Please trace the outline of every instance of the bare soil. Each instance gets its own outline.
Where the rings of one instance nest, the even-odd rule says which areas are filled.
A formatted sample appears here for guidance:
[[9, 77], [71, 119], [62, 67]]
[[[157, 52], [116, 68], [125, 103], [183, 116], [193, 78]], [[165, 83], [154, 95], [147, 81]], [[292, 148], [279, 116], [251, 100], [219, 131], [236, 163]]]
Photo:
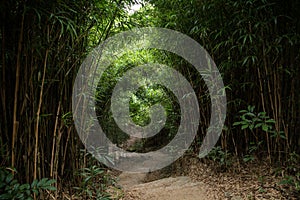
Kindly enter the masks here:
[[126, 192], [126, 199], [131, 200], [129, 199], [152, 200], [187, 200], [194, 199], [204, 200], [208, 199], [208, 195], [206, 193], [206, 187], [204, 183], [192, 181], [189, 177], [184, 176], [180, 176], [175, 178], [171, 177], [147, 183], [140, 184], [132, 186], [125, 188]]
[[259, 199], [277, 200], [284, 199], [298, 199], [284, 192], [283, 188], [278, 184], [280, 180], [272, 168], [265, 163], [261, 163], [257, 165], [254, 163], [246, 165], [248, 166], [233, 165], [228, 169], [224, 170], [221, 166], [215, 167], [211, 163], [206, 163], [193, 156], [185, 156], [174, 163], [173, 165], [158, 171], [147, 173], [121, 173], [118, 177], [118, 183], [121, 187], [124, 193], [122, 200], [205, 200], [226, 199], [230, 200]]

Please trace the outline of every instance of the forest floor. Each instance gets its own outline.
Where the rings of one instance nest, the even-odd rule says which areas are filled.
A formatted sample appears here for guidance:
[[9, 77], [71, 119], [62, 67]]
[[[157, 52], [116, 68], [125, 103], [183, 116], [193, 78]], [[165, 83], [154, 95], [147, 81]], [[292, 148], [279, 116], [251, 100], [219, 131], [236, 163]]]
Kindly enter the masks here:
[[[172, 165], [161, 170], [145, 174], [141, 173], [125, 173], [117, 174], [118, 185], [123, 189], [123, 196], [120, 200], [203, 200], [211, 200], [220, 199], [237, 200], [272, 199], [276, 200], [285, 199], [297, 199], [295, 196], [288, 193], [288, 189], [279, 184], [282, 174], [278, 175], [275, 169], [269, 166], [265, 162], [241, 164], [237, 163], [225, 168], [220, 166], [216, 167], [211, 163], [201, 161], [197, 158], [192, 156], [186, 156], [176, 161]], [[114, 197], [113, 191], [109, 191]]]

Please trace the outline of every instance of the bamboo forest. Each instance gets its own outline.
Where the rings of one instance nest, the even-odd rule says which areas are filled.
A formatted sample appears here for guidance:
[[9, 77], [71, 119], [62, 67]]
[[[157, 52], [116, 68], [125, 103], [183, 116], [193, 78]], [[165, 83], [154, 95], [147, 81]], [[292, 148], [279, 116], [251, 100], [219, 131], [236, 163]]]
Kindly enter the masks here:
[[[0, 86], [0, 200], [69, 200], [73, 199], [120, 200], [213, 200], [300, 199], [300, 0], [295, 0], [68, 0], [1, 0], [0, 5]], [[129, 88], [135, 91], [125, 93]]]

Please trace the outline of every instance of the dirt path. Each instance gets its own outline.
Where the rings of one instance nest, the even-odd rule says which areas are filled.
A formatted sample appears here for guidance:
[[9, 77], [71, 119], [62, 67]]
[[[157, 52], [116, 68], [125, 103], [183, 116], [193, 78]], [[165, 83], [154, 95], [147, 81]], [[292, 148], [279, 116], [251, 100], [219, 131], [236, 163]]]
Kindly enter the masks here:
[[223, 171], [222, 168], [214, 167], [215, 164], [210, 165], [205, 163], [194, 157], [186, 156], [175, 162], [171, 167], [164, 170], [148, 173], [121, 173], [118, 177], [118, 183], [125, 194], [120, 200], [205, 200], [250, 200], [254, 199], [259, 200], [271, 200], [296, 199], [288, 196], [288, 194], [284, 195], [280, 192], [280, 185], [278, 185], [279, 180], [275, 175], [274, 169], [270, 168], [267, 163], [255, 163], [240, 167], [232, 165], [227, 171]]
[[193, 182], [190, 178], [186, 176], [182, 176], [174, 178], [166, 178], [146, 183], [142, 183], [147, 174], [126, 173], [122, 173], [119, 177], [119, 184], [122, 186], [126, 193], [124, 199], [129, 200], [196, 200], [205, 200], [210, 199], [206, 193], [206, 187], [204, 183], [200, 182]]

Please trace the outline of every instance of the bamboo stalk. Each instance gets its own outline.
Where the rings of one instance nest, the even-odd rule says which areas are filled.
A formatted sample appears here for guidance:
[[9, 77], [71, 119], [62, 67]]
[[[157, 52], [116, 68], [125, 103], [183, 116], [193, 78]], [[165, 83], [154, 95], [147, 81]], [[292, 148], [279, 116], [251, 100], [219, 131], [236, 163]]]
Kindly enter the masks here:
[[13, 118], [13, 123], [12, 142], [12, 156], [11, 161], [12, 169], [15, 165], [15, 151], [16, 151], [15, 147], [16, 137], [17, 139], [18, 124], [19, 122], [17, 121], [18, 97], [19, 86], [20, 78], [20, 64], [21, 66], [20, 59], [22, 51], [23, 36], [24, 26], [24, 12], [22, 16], [22, 17], [20, 33], [19, 37], [18, 48], [17, 56], [16, 71], [15, 89], [14, 94], [14, 99]]
[[34, 161], [34, 171], [33, 178], [36, 179], [37, 179], [37, 169], [38, 151], [38, 140], [39, 124], [40, 114], [42, 102], [43, 90], [45, 79], [46, 69], [47, 65], [47, 61], [49, 50], [47, 49], [45, 54], [44, 65], [42, 80], [41, 90], [40, 91], [39, 100], [38, 109], [36, 115], [37, 115], [35, 129], [35, 144]]
[[9, 139], [8, 132], [7, 122], [6, 101], [6, 70], [5, 47], [5, 41], [6, 37], [5, 33], [5, 29], [6, 28], [2, 27], [2, 32], [1, 30], [2, 38], [2, 56], [1, 54], [2, 60], [2, 85], [1, 94], [3, 114], [3, 120], [5, 136], [6, 136], [7, 140]]
[[[58, 180], [58, 171], [59, 157], [60, 147], [61, 139], [63, 131], [63, 125], [62, 122], [59, 128], [58, 127], [58, 132], [56, 140], [55, 154], [54, 157], [54, 172], [53, 170], [54, 179]], [[58, 191], [56, 191], [55, 194], [56, 198], [58, 195]], [[58, 182], [57, 184], [56, 182], [56, 188], [57, 186]]]
[[[281, 94], [280, 86], [279, 77], [278, 79], [277, 70], [275, 74], [274, 72], [274, 96], [275, 102], [274, 100], [275, 106], [275, 117], [274, 115], [275, 121], [275, 129], [279, 134], [277, 134], [276, 140], [275, 144], [276, 144], [274, 151], [275, 153], [277, 147], [278, 155], [278, 159], [280, 163], [281, 159], [281, 150], [280, 145], [281, 147], [280, 140], [280, 133], [281, 125], [280, 127], [281, 121], [280, 123], [281, 109], [281, 103], [280, 92]], [[278, 65], [277, 68], [279, 68]]]
[[[266, 52], [265, 43], [263, 42], [262, 46], [263, 64], [265, 72], [266, 77], [268, 74], [267, 65]], [[267, 145], [268, 153], [268, 158], [270, 165], [272, 161], [271, 158], [271, 154], [270, 143], [269, 134], [270, 133], [266, 132]], [[269, 98], [271, 103], [271, 107], [272, 111], [274, 109], [273, 104], [272, 96], [271, 94], [270, 83], [271, 82], [267, 81], [268, 90]], [[264, 38], [264, 36], [263, 32], [261, 32], [262, 38]]]
[[61, 170], [61, 174], [63, 175], [64, 174], [64, 170], [66, 157], [68, 144], [70, 136], [71, 130], [72, 130], [71, 127], [69, 129], [68, 127], [67, 134], [68, 132], [67, 137], [64, 150], [63, 157], [62, 165]]
[[263, 111], [264, 112], [266, 112], [264, 98], [263, 89], [262, 82], [261, 73], [259, 67], [257, 67], [257, 70], [259, 82], [259, 86], [260, 92], [261, 100]]
[[59, 101], [59, 104], [57, 109], [56, 118], [55, 122], [53, 135], [52, 150], [51, 156], [50, 169], [50, 177], [53, 177], [53, 169], [54, 155], [55, 155], [54, 151], [55, 149], [56, 135], [58, 123], [58, 119], [60, 118], [58, 118], [60, 111], [61, 101]]

